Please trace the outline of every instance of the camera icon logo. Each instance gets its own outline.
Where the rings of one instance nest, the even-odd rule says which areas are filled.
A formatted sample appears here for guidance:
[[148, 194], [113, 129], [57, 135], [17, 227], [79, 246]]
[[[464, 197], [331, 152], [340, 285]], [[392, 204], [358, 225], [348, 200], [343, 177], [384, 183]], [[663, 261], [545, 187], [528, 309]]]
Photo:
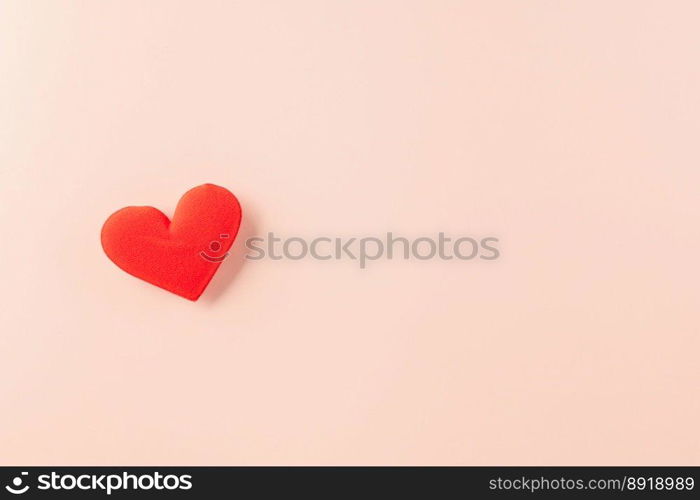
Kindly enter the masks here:
[[[221, 242], [217, 240], [214, 240], [210, 242], [208, 249], [213, 255], [208, 254], [207, 252], [203, 250], [199, 254], [201, 258], [209, 262], [218, 263], [222, 262], [228, 255], [228, 253], [223, 253], [223, 255], [216, 255], [221, 252], [222, 246]], [[228, 234], [220, 234], [220, 239], [227, 239], [231, 236]]]
[[29, 472], [21, 472], [21, 475], [16, 477], [12, 479], [12, 485], [6, 485], [5, 487], [7, 491], [13, 494], [17, 495], [25, 493], [29, 489], [29, 485], [22, 486], [23, 480], [23, 476], [27, 476]]

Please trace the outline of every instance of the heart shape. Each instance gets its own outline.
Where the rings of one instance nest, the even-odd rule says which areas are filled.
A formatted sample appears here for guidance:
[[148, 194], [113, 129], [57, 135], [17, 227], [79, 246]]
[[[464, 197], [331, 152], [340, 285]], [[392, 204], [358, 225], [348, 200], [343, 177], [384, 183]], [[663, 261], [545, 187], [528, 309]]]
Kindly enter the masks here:
[[190, 300], [195, 301], [200, 297], [226, 256], [236, 237], [242, 217], [241, 207], [235, 196], [225, 188], [211, 184], [204, 184], [187, 191], [178, 202], [172, 221], [158, 209], [148, 206], [132, 206], [120, 209], [109, 217], [103, 225], [101, 236], [102, 247], [109, 258], [121, 269], [134, 276]]

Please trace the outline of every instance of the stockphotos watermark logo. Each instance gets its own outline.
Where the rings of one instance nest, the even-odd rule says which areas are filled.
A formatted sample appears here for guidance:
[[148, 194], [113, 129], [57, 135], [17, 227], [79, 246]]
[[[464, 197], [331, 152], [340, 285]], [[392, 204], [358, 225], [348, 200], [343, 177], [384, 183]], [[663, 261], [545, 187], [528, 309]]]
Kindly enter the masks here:
[[[116, 491], [141, 491], [154, 490], [159, 491], [188, 490], [192, 489], [192, 476], [170, 474], [164, 475], [159, 472], [140, 474], [133, 474], [126, 472], [115, 474], [60, 474], [55, 471], [48, 474], [37, 475], [37, 484], [32, 488], [41, 491], [72, 491], [79, 490], [84, 493], [88, 491], [110, 495]], [[23, 472], [18, 476], [14, 477], [4, 489], [15, 495], [21, 495], [30, 490], [29, 477], [29, 472]]]
[[245, 259], [254, 260], [270, 259], [275, 260], [287, 259], [296, 261], [304, 259], [321, 260], [355, 260], [361, 269], [365, 269], [370, 261], [400, 259], [432, 260], [432, 259], [465, 261], [474, 259], [495, 260], [501, 255], [498, 246], [499, 240], [495, 237], [448, 236], [443, 232], [434, 235], [409, 238], [396, 235], [390, 231], [381, 237], [372, 236], [347, 238], [323, 236], [308, 238], [296, 236], [285, 238], [280, 238], [270, 231], [266, 239], [261, 237], [253, 237], [246, 240], [245, 245], [248, 251]]
[[18, 495], [26, 493], [29, 489], [29, 485], [24, 482], [28, 475], [28, 472], [24, 471], [20, 473], [20, 475], [15, 477], [11, 480], [11, 484], [5, 486], [5, 489], [9, 492], [13, 494]]

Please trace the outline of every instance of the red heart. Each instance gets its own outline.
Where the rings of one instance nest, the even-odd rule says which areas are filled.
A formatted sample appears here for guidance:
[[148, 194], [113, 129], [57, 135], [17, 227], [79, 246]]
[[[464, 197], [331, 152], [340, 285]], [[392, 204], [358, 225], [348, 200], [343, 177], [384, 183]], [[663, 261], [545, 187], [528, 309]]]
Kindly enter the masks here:
[[240, 225], [242, 214], [240, 204], [234, 195], [224, 188], [211, 184], [205, 184], [187, 191], [178, 202], [172, 221], [158, 209], [148, 206], [133, 206], [124, 208], [111, 215], [102, 226], [101, 240], [104, 251], [113, 262], [127, 273], [193, 301], [198, 299], [216, 272], [234, 241]]

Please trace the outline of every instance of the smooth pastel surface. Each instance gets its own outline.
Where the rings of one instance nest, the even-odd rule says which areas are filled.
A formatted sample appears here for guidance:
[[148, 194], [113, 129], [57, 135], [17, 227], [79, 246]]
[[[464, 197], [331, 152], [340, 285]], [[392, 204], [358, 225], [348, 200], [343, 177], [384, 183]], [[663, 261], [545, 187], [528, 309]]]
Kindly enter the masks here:
[[[5, 464], [387, 464], [700, 464], [699, 282], [700, 88], [700, 7], [697, 1], [329, 1], [194, 1], [0, 2], [0, 283], [0, 463]], [[487, 234], [499, 236], [502, 258], [490, 263], [376, 261], [361, 272], [356, 262], [227, 260], [195, 305], [116, 271], [100, 249], [99, 230], [107, 215], [125, 204], [155, 206], [171, 217], [179, 194], [205, 181], [232, 188], [247, 213], [232, 252], [239, 257], [244, 239], [253, 235], [316, 236]]]

